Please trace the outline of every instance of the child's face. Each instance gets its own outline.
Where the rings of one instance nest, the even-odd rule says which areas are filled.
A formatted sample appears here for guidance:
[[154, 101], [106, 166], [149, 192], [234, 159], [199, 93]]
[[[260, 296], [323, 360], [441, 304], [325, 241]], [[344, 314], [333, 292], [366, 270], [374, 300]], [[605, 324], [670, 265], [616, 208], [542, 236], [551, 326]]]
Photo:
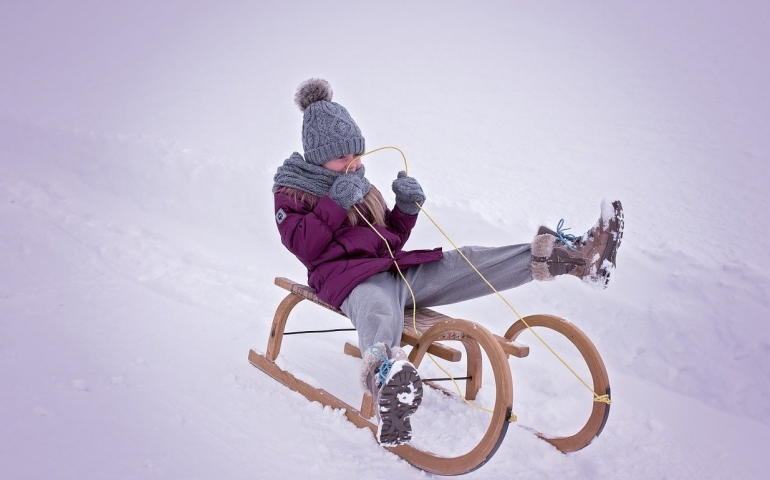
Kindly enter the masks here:
[[336, 172], [354, 172], [361, 167], [361, 157], [351, 154], [335, 159], [329, 160], [321, 166], [327, 169]]

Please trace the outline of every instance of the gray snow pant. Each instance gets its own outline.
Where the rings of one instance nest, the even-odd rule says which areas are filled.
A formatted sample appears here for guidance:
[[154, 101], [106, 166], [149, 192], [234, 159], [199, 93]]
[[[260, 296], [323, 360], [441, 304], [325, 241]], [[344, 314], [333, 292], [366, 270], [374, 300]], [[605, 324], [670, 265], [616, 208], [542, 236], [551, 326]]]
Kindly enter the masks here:
[[[373, 345], [381, 342], [390, 347], [399, 346], [403, 327], [404, 309], [412, 306], [412, 296], [400, 275], [388, 271], [376, 274], [355, 287], [341, 305], [341, 310], [350, 318], [358, 333], [361, 352], [365, 356]], [[445, 253], [441, 260], [411, 267], [403, 272], [413, 291], [418, 308], [450, 304], [484, 296], [493, 293], [489, 287], [467, 263], [455, 249]], [[472, 246], [460, 247], [463, 253], [498, 291], [510, 289], [532, 281], [531, 264], [532, 260], [530, 243], [499, 247], [486, 247]]]

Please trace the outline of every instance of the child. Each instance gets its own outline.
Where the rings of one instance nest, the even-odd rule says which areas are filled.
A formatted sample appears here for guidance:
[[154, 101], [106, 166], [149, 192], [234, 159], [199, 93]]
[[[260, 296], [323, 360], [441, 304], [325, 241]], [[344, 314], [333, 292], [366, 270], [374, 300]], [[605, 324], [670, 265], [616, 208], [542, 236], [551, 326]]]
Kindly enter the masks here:
[[[365, 141], [358, 126], [344, 107], [332, 101], [332, 89], [326, 80], [311, 79], [300, 84], [294, 100], [304, 113], [302, 132], [304, 157], [296, 152], [279, 167], [274, 179], [275, 216], [282, 243], [308, 268], [308, 283], [322, 300], [342, 310], [357, 328], [363, 360], [361, 378], [364, 388], [375, 397], [379, 416], [378, 441], [383, 444], [397, 445], [411, 440], [410, 418], [422, 401], [422, 381], [400, 346], [404, 309], [412, 306], [413, 299], [403, 279], [394, 273], [397, 262], [413, 291], [414, 300], [420, 308], [459, 302], [489, 294], [490, 290], [456, 250], [443, 253], [441, 249], [407, 251], [403, 249], [426, 197], [418, 181], [401, 171], [391, 185], [396, 197], [394, 209], [389, 209], [379, 190], [368, 182], [359, 156], [365, 152]], [[602, 205], [602, 216], [594, 227], [580, 238], [541, 227], [532, 243], [497, 247], [462, 247], [462, 252], [498, 290], [510, 289], [533, 280], [550, 280], [559, 275], [569, 274], [602, 288], [606, 287], [622, 237], [623, 214], [620, 202]], [[376, 232], [358, 215], [363, 215], [376, 227]], [[391, 255], [383, 239], [387, 241], [395, 259]]]

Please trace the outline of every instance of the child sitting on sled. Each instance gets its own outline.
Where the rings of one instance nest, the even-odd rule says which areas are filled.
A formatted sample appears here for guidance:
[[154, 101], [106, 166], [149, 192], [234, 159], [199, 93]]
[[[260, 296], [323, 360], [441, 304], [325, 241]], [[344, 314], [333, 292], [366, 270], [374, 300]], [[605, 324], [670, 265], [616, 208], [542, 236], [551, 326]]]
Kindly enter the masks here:
[[[396, 198], [394, 208], [390, 209], [379, 190], [367, 180], [360, 156], [365, 152], [365, 141], [358, 126], [345, 108], [332, 100], [332, 89], [326, 80], [310, 79], [300, 84], [294, 100], [303, 112], [302, 139], [305, 157], [296, 151], [279, 167], [274, 179], [275, 218], [282, 242], [308, 269], [308, 283], [320, 299], [343, 311], [357, 329], [363, 360], [361, 379], [364, 388], [374, 396], [379, 417], [378, 442], [388, 445], [397, 445], [411, 440], [410, 418], [422, 401], [422, 383], [416, 370], [400, 347], [404, 310], [415, 303], [422, 308], [454, 303], [490, 294], [490, 290], [457, 251], [442, 252], [442, 248], [407, 251], [403, 249], [426, 197], [418, 181], [400, 171], [391, 186]], [[594, 227], [579, 238], [541, 227], [531, 243], [494, 247], [466, 246], [461, 251], [497, 290], [510, 289], [534, 280], [550, 280], [559, 275], [569, 274], [601, 288], [605, 288], [615, 266], [616, 252], [622, 240], [623, 213], [620, 201], [602, 205], [602, 214]], [[396, 262], [413, 292], [396, 272]], [[377, 232], [362, 219], [364, 215]]]

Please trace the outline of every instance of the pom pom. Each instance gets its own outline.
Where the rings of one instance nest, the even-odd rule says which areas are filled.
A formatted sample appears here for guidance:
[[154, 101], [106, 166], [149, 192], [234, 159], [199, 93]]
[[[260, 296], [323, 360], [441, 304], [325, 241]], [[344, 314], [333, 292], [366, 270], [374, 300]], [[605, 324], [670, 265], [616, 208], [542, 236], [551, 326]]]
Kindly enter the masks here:
[[312, 78], [301, 83], [298, 88], [295, 95], [295, 102], [301, 111], [305, 111], [309, 105], [318, 101], [322, 100], [331, 102], [333, 93], [331, 86], [326, 80], [314, 78]]

